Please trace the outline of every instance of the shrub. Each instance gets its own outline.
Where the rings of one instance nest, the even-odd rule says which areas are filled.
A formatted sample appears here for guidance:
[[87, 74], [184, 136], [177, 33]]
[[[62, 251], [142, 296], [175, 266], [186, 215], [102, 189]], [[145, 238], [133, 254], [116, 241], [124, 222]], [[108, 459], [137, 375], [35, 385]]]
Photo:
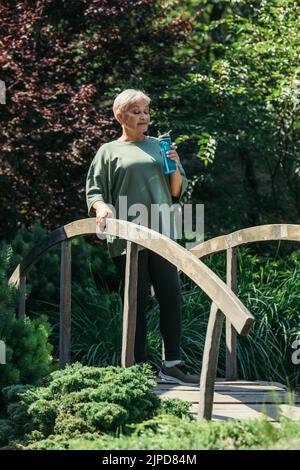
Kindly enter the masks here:
[[188, 418], [191, 416], [189, 412], [190, 408], [190, 403], [183, 400], [177, 399], [168, 398], [161, 401], [161, 405], [159, 411], [158, 409], [159, 414], [169, 414], [182, 418]]
[[[27, 318], [23, 320], [16, 318], [17, 304], [17, 294], [16, 290], [8, 285], [5, 273], [11, 254], [10, 248], [2, 246], [0, 253], [0, 339], [4, 341], [6, 346], [6, 364], [0, 366], [0, 390], [5, 386], [16, 384], [38, 384], [44, 376], [50, 372], [52, 359], [51, 354], [51, 345], [47, 342], [50, 331], [50, 327], [46, 320], [43, 316], [34, 320]], [[4, 399], [0, 396], [0, 403]]]
[[52, 436], [47, 439], [29, 442], [27, 446], [17, 446], [24, 449], [32, 449], [109, 450], [187, 450], [210, 449], [217, 450], [260, 449], [278, 449], [282, 448], [293, 449], [300, 449], [300, 427], [299, 422], [292, 422], [282, 418], [280, 427], [275, 427], [272, 422], [262, 419], [255, 419], [243, 421], [231, 420], [214, 422], [203, 421], [199, 422], [166, 414], [161, 414], [150, 419], [130, 426], [132, 433], [128, 435], [121, 433], [116, 436], [109, 434], [101, 435], [94, 433], [84, 433], [68, 439], [63, 435]]
[[130, 424], [143, 421], [155, 415], [160, 406], [160, 399], [152, 390], [156, 383], [147, 377], [152, 371], [148, 364], [134, 366], [126, 369], [112, 366], [105, 368], [90, 367], [75, 363], [62, 370], [54, 372], [44, 380], [44, 386], [38, 387], [8, 387], [4, 389], [4, 395], [6, 400], [8, 420], [5, 425], [12, 425], [16, 430], [14, 439], [23, 439], [25, 435], [29, 442], [33, 442], [35, 435], [39, 440], [60, 433], [70, 437], [73, 433], [80, 434], [88, 432], [95, 433], [114, 432]]

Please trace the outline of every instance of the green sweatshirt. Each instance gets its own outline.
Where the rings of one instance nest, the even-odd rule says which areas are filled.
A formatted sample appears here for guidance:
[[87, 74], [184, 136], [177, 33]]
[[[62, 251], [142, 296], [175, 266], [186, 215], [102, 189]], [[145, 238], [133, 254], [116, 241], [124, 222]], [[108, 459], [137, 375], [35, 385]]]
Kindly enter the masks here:
[[[186, 190], [188, 182], [182, 164], [179, 162], [179, 168], [182, 178], [182, 186], [180, 196], [176, 198], [171, 196], [170, 175], [163, 173], [163, 161], [160, 151], [159, 142], [157, 138], [149, 136], [146, 141], [112, 141], [101, 146], [94, 157], [88, 172], [86, 183], [86, 199], [89, 217], [95, 217], [95, 212], [92, 206], [96, 201], [103, 201], [108, 204], [112, 204], [116, 211], [116, 218], [129, 221], [152, 228], [160, 233], [168, 234], [163, 230], [164, 218], [163, 211], [159, 211], [159, 227], [151, 225], [151, 204], [167, 204], [170, 208], [174, 202], [180, 202], [183, 194]], [[148, 210], [149, 218], [137, 220], [141, 213], [133, 210], [133, 215], [119, 216], [120, 209], [119, 204], [122, 200], [121, 196], [127, 196], [127, 208], [136, 203], [144, 204]], [[111, 257], [118, 256], [126, 253], [127, 241], [118, 237], [107, 235], [108, 249]], [[167, 223], [167, 228], [170, 220], [170, 238], [175, 240], [176, 232], [174, 215], [172, 211]], [[138, 250], [145, 248], [138, 244]]]

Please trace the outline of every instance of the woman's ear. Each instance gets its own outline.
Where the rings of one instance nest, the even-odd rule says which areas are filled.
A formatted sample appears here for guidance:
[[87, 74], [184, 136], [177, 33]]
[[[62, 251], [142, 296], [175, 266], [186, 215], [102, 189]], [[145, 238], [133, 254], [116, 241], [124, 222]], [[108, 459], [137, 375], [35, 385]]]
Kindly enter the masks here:
[[117, 121], [118, 121], [121, 126], [122, 124], [122, 115], [121, 111], [117, 111], [115, 116]]

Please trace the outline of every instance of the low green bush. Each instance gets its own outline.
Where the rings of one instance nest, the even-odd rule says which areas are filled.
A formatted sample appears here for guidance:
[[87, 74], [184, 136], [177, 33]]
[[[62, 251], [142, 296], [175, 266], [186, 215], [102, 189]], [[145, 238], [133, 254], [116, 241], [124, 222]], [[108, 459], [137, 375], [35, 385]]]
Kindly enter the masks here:
[[69, 438], [64, 434], [51, 436], [47, 439], [28, 440], [26, 444], [16, 444], [16, 448], [31, 450], [35, 449], [42, 450], [143, 450], [226, 450], [263, 449], [295, 449], [300, 450], [300, 423], [282, 419], [279, 427], [275, 427], [272, 422], [268, 421], [264, 418], [241, 421], [234, 420], [222, 421], [203, 421], [199, 422], [185, 418], [181, 418], [171, 415], [161, 414], [141, 423], [130, 425], [131, 432], [126, 434], [122, 433], [115, 435], [86, 432]]
[[48, 341], [50, 331], [50, 327], [45, 316], [41, 316], [35, 319], [30, 319], [26, 317], [22, 320], [16, 318], [16, 314], [18, 305], [18, 294], [15, 288], [9, 286], [7, 280], [6, 274], [7, 268], [11, 255], [11, 250], [7, 247], [2, 246], [0, 253], [0, 339], [5, 342], [6, 350], [6, 364], [0, 365], [0, 409], [3, 410], [2, 403], [3, 399], [1, 393], [2, 388], [14, 384], [38, 384], [44, 376], [53, 370], [51, 353], [52, 347]]
[[0, 448], [5, 449], [41, 449], [45, 450], [82, 449], [126, 450], [135, 449], [187, 450], [206, 449], [267, 449], [278, 448], [282, 445], [288, 449], [300, 449], [300, 423], [281, 418], [280, 426], [276, 427], [265, 417], [259, 420], [240, 421], [236, 420], [220, 421], [196, 421], [189, 413], [190, 403], [175, 399], [160, 400], [153, 390], [155, 383], [151, 377], [153, 371], [148, 364], [136, 365], [126, 369], [119, 367], [96, 368], [75, 363], [62, 370], [53, 372], [45, 378], [43, 386], [15, 385], [4, 389], [6, 412], [5, 419], [0, 420]]
[[[39, 440], [47, 438], [51, 435], [61, 434], [65, 436], [80, 435], [84, 433], [113, 433], [118, 430], [125, 429], [127, 425], [144, 421], [161, 412], [182, 415], [187, 415], [188, 404], [170, 400], [162, 406], [159, 397], [152, 391], [156, 383], [148, 376], [154, 373], [148, 364], [136, 365], [126, 369], [112, 366], [101, 368], [84, 366], [79, 363], [75, 363], [62, 370], [54, 372], [44, 380], [44, 386], [39, 387], [27, 386], [14, 386], [8, 387], [3, 390], [6, 403], [7, 416], [0, 426], [6, 428], [10, 426], [15, 430], [14, 436], [7, 436], [6, 442], [2, 441], [1, 445], [7, 445], [10, 440], [27, 440], [32, 443], [35, 437]], [[2, 440], [6, 434], [2, 432]]]

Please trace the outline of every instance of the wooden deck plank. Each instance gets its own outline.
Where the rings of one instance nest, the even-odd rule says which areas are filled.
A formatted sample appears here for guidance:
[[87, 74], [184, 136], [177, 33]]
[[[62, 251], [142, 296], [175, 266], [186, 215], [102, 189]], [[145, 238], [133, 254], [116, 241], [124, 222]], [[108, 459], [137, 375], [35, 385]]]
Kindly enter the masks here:
[[[256, 381], [247, 381], [243, 380], [231, 381], [227, 381], [223, 379], [218, 378], [215, 382], [215, 386], [218, 387], [223, 386], [227, 388], [229, 386], [239, 387], [240, 386], [250, 387], [263, 386], [263, 387], [268, 386], [274, 388], [274, 387], [286, 390], [286, 386], [278, 382]], [[152, 378], [156, 380], [158, 386], [159, 385], [166, 385], [164, 384], [174, 385], [174, 384], [165, 380], [153, 376]], [[194, 385], [190, 385], [193, 386], [194, 388]]]
[[[270, 391], [276, 391], [285, 392], [287, 389], [277, 387], [267, 386], [256, 386], [250, 387], [246, 385], [234, 386], [233, 385], [227, 386], [223, 386], [215, 385], [215, 391], [220, 392], [238, 392], [247, 391], [247, 393], [265, 392]], [[162, 384], [157, 385], [156, 390], [162, 390], [160, 391], [170, 390], [174, 389], [182, 391], [188, 391], [199, 390], [199, 385], [188, 385], [166, 384]]]
[[[275, 392], [269, 391], [271, 392], [258, 392], [254, 393], [240, 392], [231, 392], [229, 393], [225, 392], [221, 393], [215, 392], [214, 395], [214, 403], [275, 403], [279, 402], [282, 403], [286, 402], [286, 393], [282, 392], [274, 391]], [[191, 391], [166, 390], [162, 391], [157, 389], [156, 392], [161, 398], [177, 398], [185, 400], [190, 402], [195, 403], [199, 402], [199, 390]], [[300, 403], [300, 397], [296, 397], [296, 403]]]
[[[268, 404], [264, 406], [261, 404], [245, 405], [247, 404], [238, 404], [233, 406], [221, 405], [216, 404], [213, 408], [213, 420], [235, 419], [239, 420], [246, 419], [261, 419], [266, 412], [268, 420], [275, 422], [279, 421], [279, 416], [282, 415], [294, 420], [300, 420], [300, 405], [293, 407], [286, 405], [280, 405]], [[197, 416], [198, 408], [198, 404], [191, 404], [191, 414], [195, 417]]]
[[[273, 382], [257, 381], [249, 382], [246, 380], [241, 380], [227, 381], [224, 379], [217, 379], [215, 382], [215, 387], [224, 387], [227, 389], [228, 386], [237, 387], [248, 387], [252, 390], [253, 387], [271, 387], [272, 390], [277, 389], [286, 390], [286, 386], [278, 382]], [[154, 376], [150, 377], [157, 382], [157, 386], [164, 385], [175, 385], [180, 386], [177, 384], [175, 384], [164, 379], [159, 378]], [[199, 387], [199, 385], [188, 385], [190, 387]], [[185, 388], [187, 385], [184, 385]]]
[[[263, 417], [265, 411], [268, 420], [277, 423], [280, 415], [286, 416], [294, 420], [300, 420], [300, 394], [294, 396], [294, 406], [288, 405], [288, 394], [284, 385], [279, 383], [272, 383], [264, 381], [249, 382], [247, 381], [232, 381], [228, 382], [220, 379], [215, 384], [215, 388], [212, 420], [243, 419], [258, 419]], [[190, 411], [192, 416], [197, 417], [200, 395], [199, 385], [179, 385], [156, 379], [157, 384], [155, 391], [161, 399], [172, 398], [179, 398], [190, 402]]]

